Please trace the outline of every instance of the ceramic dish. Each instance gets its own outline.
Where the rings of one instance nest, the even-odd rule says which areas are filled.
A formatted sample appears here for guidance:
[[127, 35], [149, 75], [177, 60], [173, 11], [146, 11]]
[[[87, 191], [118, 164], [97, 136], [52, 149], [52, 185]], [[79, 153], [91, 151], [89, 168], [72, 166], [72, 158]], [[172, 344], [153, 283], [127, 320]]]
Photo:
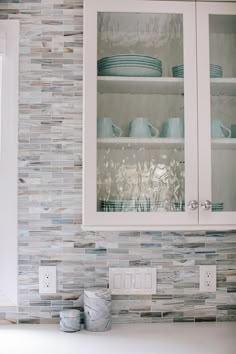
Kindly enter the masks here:
[[119, 65], [121, 66], [108, 68], [101, 70], [99, 70], [98, 75], [103, 76], [124, 76], [149, 77], [160, 77], [162, 76], [162, 72], [161, 70], [157, 68], [149, 67], [142, 65], [125, 66]]
[[220, 78], [224, 75], [223, 74], [222, 66], [215, 64], [210, 64], [210, 77], [213, 78]]
[[117, 60], [124, 59], [131, 59], [146, 60], [155, 61], [161, 63], [161, 60], [157, 58], [149, 56], [136, 54], [117, 54], [119, 55], [114, 55], [106, 57], [104, 57], [98, 60], [98, 62], [100, 62], [108, 60], [114, 60], [119, 59]]
[[[223, 74], [222, 66], [215, 64], [210, 64], [210, 77], [213, 78], [222, 78]], [[183, 78], [184, 76], [184, 65], [182, 64], [180, 65], [179, 65], [172, 67], [172, 71], [173, 77], [179, 77]]]
[[151, 64], [153, 64], [157, 65], [162, 66], [162, 64], [161, 62], [157, 60], [153, 60], [142, 58], [121, 58], [117, 59], [112, 59], [100, 60], [96, 63], [98, 63], [98, 65], [103, 65], [108, 63], [112, 63], [131, 62], [143, 62]]
[[139, 65], [148, 67], [158, 69], [161, 71], [162, 69], [162, 67], [158, 65], [148, 63], [144, 62], [126, 62], [124, 61], [121, 63], [122, 62], [110, 63], [103, 64], [98, 66], [98, 69], [99, 71], [107, 68], [114, 67], [123, 66], [121, 67], [128, 66], [139, 66]]

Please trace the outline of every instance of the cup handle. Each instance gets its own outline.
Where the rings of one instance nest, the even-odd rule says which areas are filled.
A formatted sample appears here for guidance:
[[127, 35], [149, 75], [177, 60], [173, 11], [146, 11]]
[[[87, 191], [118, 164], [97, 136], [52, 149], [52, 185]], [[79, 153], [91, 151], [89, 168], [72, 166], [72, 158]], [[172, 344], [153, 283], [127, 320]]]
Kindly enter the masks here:
[[113, 123], [112, 122], [112, 126], [117, 130], [118, 130], [118, 135], [115, 134], [116, 137], [121, 137], [122, 136], [122, 132], [121, 128], [120, 128]]
[[222, 130], [223, 130], [227, 131], [229, 135], [226, 137], [229, 138], [231, 137], [231, 130], [226, 127], [222, 124], [221, 126]]
[[157, 129], [154, 127], [149, 123], [148, 124], [154, 133], [153, 135], [152, 133], [152, 137], [156, 137], [159, 136], [159, 132], [158, 129]]

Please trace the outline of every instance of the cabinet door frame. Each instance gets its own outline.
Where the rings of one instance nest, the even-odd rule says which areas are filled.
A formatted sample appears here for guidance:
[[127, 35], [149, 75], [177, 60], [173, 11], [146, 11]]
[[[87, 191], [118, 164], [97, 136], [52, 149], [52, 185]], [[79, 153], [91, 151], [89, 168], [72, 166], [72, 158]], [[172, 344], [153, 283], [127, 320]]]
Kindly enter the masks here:
[[[84, 50], [84, 143], [83, 155], [84, 159], [83, 182], [83, 228], [100, 227], [104, 226], [116, 229], [121, 225], [136, 229], [142, 226], [147, 229], [155, 226], [178, 225], [184, 228], [184, 225], [198, 225], [198, 210], [191, 210], [187, 207], [187, 203], [191, 200], [198, 200], [197, 145], [197, 90], [196, 67], [196, 48], [195, 44], [196, 38], [195, 2], [131, 1], [91, 0], [85, 1], [84, 16], [85, 39]], [[97, 131], [96, 127], [97, 107], [97, 13], [100, 12], [130, 12], [153, 13], [174, 13], [183, 15], [184, 29], [184, 63], [185, 67], [184, 98], [185, 122], [185, 201], [186, 205], [185, 212], [141, 213], [121, 213], [113, 212], [108, 214], [105, 212], [97, 212], [96, 188], [97, 168], [96, 164], [97, 158]]]
[[[203, 202], [207, 200], [212, 201], [212, 184], [211, 139], [211, 102], [210, 79], [210, 74], [209, 70], [210, 62], [210, 55], [209, 50], [210, 46], [209, 37], [209, 15], [213, 14], [224, 15], [236, 15], [236, 3], [217, 3], [197, 3], [197, 59], [198, 81], [198, 121], [199, 133], [198, 137], [199, 155], [199, 205]], [[202, 225], [224, 225], [229, 229], [231, 224], [235, 229], [236, 212], [225, 212], [213, 212], [211, 210], [204, 210], [199, 206], [199, 223]]]

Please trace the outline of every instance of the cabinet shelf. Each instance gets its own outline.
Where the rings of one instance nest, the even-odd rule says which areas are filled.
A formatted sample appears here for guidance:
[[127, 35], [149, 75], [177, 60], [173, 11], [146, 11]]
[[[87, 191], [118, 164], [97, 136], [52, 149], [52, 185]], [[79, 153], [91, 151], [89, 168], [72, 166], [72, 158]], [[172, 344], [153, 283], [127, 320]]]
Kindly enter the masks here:
[[[97, 80], [98, 90], [99, 93], [121, 93], [144, 94], [157, 94], [182, 95], [184, 92], [184, 78], [164, 77], [130, 77], [108, 76], [98, 76]], [[222, 95], [229, 96], [236, 96], [236, 78], [213, 78], [210, 80], [211, 84], [211, 94], [214, 96]]]
[[228, 150], [236, 150], [236, 138], [220, 138], [218, 139], [212, 139], [212, 147], [213, 149]]
[[179, 95], [183, 94], [184, 90], [184, 78], [162, 77], [134, 77], [102, 76], [98, 76], [97, 80], [98, 90], [99, 93], [116, 93], [149, 94], [160, 94]]
[[184, 145], [184, 139], [182, 138], [141, 138], [123, 137], [119, 137], [117, 138], [100, 138], [97, 140], [98, 146], [99, 148], [106, 147], [119, 148], [120, 150], [121, 146], [124, 146], [130, 148], [134, 148], [138, 147], [139, 148], [143, 146], [150, 148], [174, 149], [183, 149]]
[[236, 78], [212, 78], [211, 81], [211, 95], [214, 96], [236, 96]]
[[[143, 138], [121, 137], [115, 138], [97, 138], [98, 147], [105, 147], [120, 148], [121, 146], [125, 146], [130, 148], [143, 146], [152, 148], [173, 149], [183, 149], [184, 145], [184, 138]], [[236, 138], [220, 138], [218, 139], [212, 139], [212, 149], [231, 150], [236, 150]]]

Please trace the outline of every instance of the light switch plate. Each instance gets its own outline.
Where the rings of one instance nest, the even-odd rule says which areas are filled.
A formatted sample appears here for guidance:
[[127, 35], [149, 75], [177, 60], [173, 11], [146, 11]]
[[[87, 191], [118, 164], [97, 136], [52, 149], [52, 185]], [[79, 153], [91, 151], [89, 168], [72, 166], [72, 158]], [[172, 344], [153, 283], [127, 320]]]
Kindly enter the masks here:
[[126, 295], [137, 294], [156, 294], [156, 268], [136, 268], [133, 267], [129, 268], [109, 268], [109, 287], [112, 294], [122, 294]]

